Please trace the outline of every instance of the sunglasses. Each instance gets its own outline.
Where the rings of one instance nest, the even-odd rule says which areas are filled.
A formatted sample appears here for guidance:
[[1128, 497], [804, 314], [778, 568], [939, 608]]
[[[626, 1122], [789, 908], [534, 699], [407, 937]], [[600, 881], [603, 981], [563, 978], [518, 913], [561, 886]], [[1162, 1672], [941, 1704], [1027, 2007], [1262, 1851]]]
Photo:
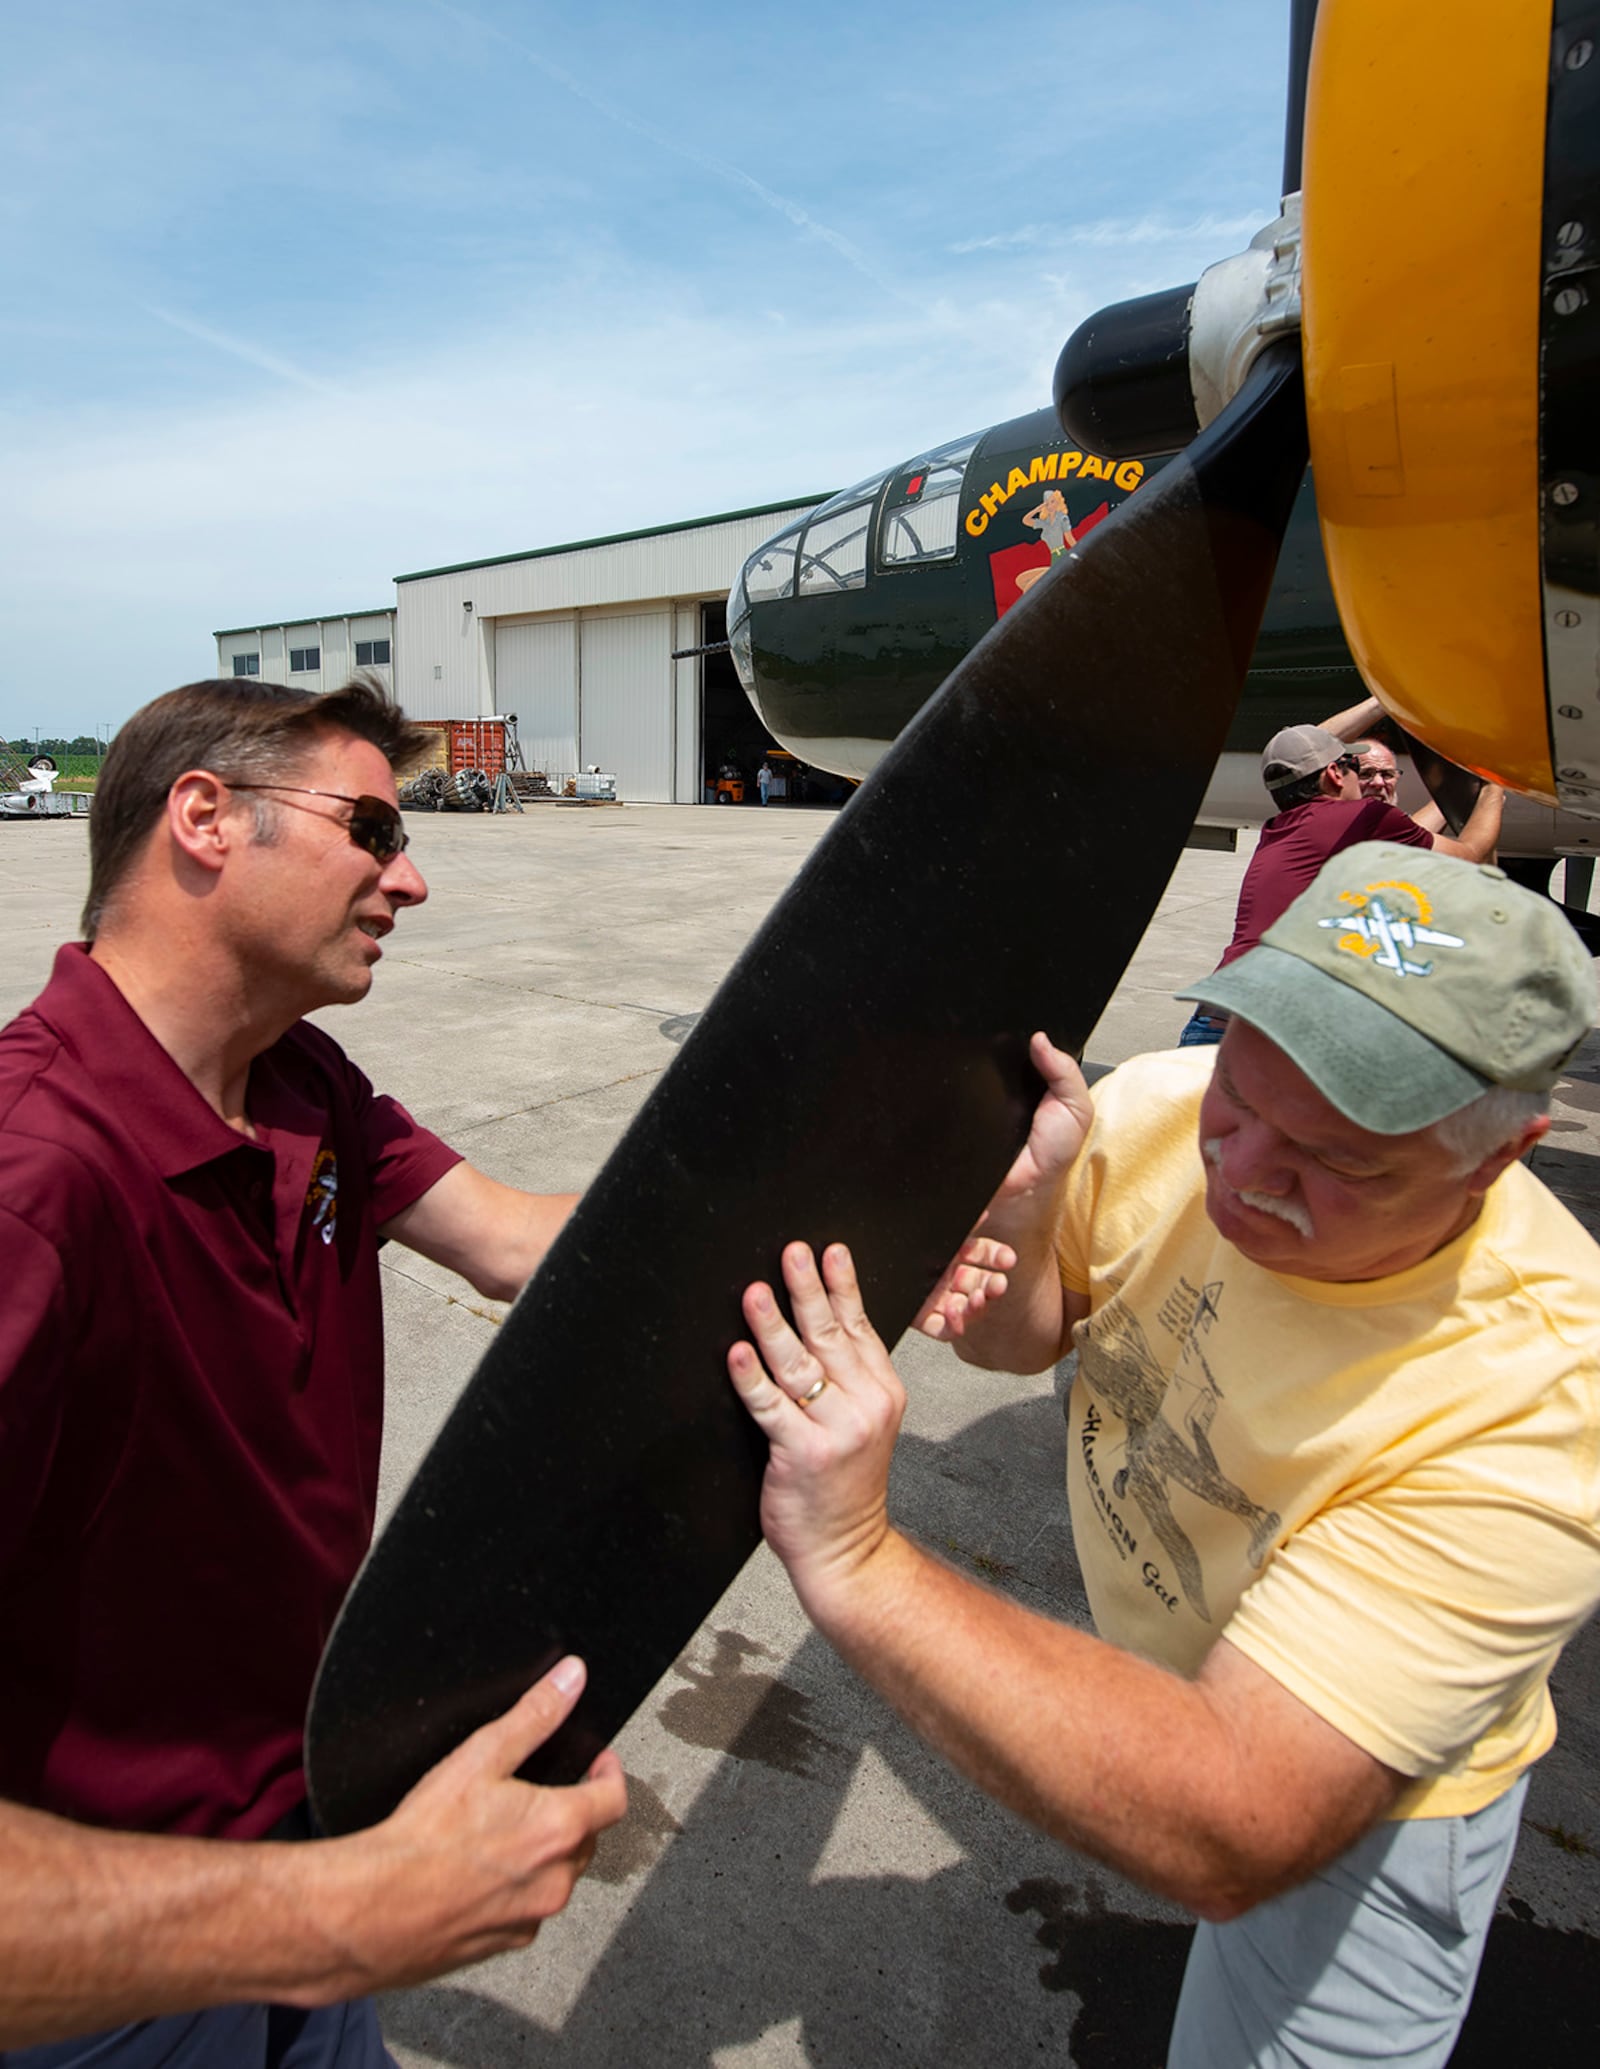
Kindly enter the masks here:
[[1359, 758], [1353, 754], [1347, 753], [1336, 758], [1332, 765], [1335, 769], [1350, 773], [1360, 773], [1361, 765]]
[[286, 792], [296, 795], [327, 797], [353, 806], [350, 817], [343, 823], [352, 843], [385, 865], [400, 855], [409, 843], [399, 811], [383, 799], [370, 795], [353, 796], [297, 786], [275, 784], [229, 783], [228, 788], [239, 791]]

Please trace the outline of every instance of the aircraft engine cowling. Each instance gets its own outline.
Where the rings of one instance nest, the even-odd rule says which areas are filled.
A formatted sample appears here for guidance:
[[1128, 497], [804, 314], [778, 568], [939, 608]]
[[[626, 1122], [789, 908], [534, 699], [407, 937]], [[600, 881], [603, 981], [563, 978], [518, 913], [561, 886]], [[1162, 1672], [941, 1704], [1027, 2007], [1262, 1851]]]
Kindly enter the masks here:
[[[1303, 198], [1290, 194], [1279, 222], [1196, 284], [1099, 312], [1072, 336], [1057, 363], [1057, 405], [1070, 432], [1129, 453], [1185, 441], [1229, 400], [1256, 352], [1290, 327], [1301, 327], [1312, 460], [1325, 551], [1345, 636], [1363, 676], [1401, 726], [1451, 761], [1543, 802], [1600, 819], [1600, 8], [1588, 0], [1429, 0], [1397, 11], [1388, 0], [1323, 0], [1316, 12], [1305, 98]], [[1311, 7], [1301, 5], [1294, 34], [1311, 33]]]

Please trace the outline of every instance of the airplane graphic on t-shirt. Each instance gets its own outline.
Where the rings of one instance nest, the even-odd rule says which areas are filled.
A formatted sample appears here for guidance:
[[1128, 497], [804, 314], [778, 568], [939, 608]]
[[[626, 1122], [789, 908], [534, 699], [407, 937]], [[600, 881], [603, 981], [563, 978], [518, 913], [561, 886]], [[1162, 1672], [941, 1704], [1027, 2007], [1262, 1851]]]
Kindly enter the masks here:
[[[1115, 1297], [1088, 1322], [1080, 1337], [1080, 1379], [1121, 1417], [1126, 1427], [1126, 1461], [1111, 1483], [1118, 1499], [1132, 1495], [1176, 1569], [1185, 1598], [1203, 1621], [1211, 1622], [1200, 1557], [1170, 1505], [1169, 1483], [1175, 1482], [1200, 1499], [1235, 1516], [1250, 1530], [1249, 1562], [1260, 1569], [1281, 1525], [1281, 1517], [1255, 1503], [1222, 1469], [1210, 1442], [1210, 1430], [1224, 1397], [1191, 1331], [1180, 1352], [1179, 1370], [1168, 1372], [1154, 1355], [1140, 1321]], [[1182, 1398], [1181, 1431], [1168, 1415]], [[1208, 1301], [1208, 1319], [1215, 1319], [1216, 1301]]]

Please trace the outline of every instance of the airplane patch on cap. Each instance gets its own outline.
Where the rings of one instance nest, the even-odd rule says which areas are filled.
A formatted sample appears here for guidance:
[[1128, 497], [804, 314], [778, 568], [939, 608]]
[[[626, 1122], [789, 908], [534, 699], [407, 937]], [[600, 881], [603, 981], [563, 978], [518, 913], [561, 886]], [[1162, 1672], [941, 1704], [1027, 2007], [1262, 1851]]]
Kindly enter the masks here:
[[[1433, 968], [1433, 961], [1412, 961], [1408, 952], [1420, 948], [1458, 948], [1465, 945], [1464, 938], [1433, 928], [1431, 903], [1415, 885], [1397, 880], [1382, 880], [1359, 890], [1340, 893], [1340, 903], [1356, 908], [1351, 912], [1318, 920], [1320, 929], [1343, 929], [1335, 949], [1369, 960], [1373, 967], [1386, 969], [1401, 977], [1427, 976]], [[1379, 894], [1387, 892], [1398, 896], [1389, 900]]]

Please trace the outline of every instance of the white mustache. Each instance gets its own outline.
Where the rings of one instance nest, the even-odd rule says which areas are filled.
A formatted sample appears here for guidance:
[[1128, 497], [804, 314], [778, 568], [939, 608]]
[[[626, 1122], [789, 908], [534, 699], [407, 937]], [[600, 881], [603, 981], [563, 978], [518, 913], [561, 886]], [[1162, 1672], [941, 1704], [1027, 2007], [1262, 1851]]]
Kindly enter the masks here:
[[[1290, 1225], [1306, 1241], [1314, 1240], [1314, 1225], [1308, 1211], [1298, 1203], [1252, 1190], [1230, 1188], [1238, 1199], [1247, 1206], [1275, 1217]], [[1213, 1138], [1201, 1143], [1205, 1160], [1221, 1173], [1221, 1139]]]

